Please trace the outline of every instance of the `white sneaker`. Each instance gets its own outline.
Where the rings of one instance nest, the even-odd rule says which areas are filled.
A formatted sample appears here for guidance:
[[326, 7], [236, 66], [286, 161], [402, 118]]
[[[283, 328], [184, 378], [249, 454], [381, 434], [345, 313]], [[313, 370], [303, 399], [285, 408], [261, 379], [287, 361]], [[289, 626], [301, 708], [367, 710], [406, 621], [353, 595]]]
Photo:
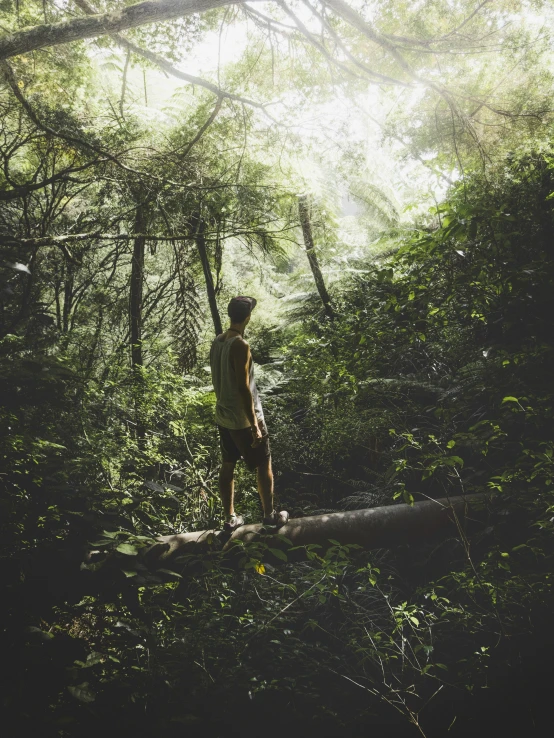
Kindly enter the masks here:
[[279, 511], [274, 510], [269, 516], [265, 516], [263, 520], [263, 526], [273, 526], [277, 528], [283, 527], [289, 520], [289, 513], [286, 511]]
[[232, 532], [244, 524], [244, 518], [239, 515], [232, 515], [224, 524], [224, 530], [227, 532]]

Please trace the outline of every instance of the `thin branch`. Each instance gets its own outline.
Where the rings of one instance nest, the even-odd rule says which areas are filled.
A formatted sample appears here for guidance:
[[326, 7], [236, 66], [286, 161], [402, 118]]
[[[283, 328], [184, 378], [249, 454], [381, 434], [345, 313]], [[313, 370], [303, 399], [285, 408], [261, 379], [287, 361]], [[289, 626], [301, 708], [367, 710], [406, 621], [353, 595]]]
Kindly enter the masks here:
[[[109, 34], [118, 45], [153, 63], [168, 74], [191, 84], [199, 86], [209, 90], [219, 98], [222, 99], [226, 98], [242, 102], [252, 107], [260, 109], [274, 122], [277, 122], [265, 111], [266, 105], [223, 90], [218, 86], [208, 81], [177, 69], [161, 56], [151, 51], [142, 48], [117, 33]], [[76, 4], [88, 15], [93, 14], [94, 10], [87, 0], [75, 0]]]
[[180, 152], [181, 157], [186, 157], [193, 147], [201, 138], [205, 132], [213, 122], [217, 116], [221, 108], [223, 100], [220, 96], [216, 102], [216, 104], [211, 114], [204, 124], [200, 128], [195, 136], [186, 146], [183, 152]]
[[476, 16], [485, 5], [489, 4], [493, 0], [483, 0], [476, 8], [463, 22], [448, 33], [441, 37], [426, 39], [420, 39], [409, 37], [405, 37], [383, 34], [383, 37], [393, 42], [407, 43], [424, 46], [439, 43], [448, 39], [455, 35]]
[[374, 43], [388, 52], [394, 59], [402, 70], [411, 78], [420, 81], [413, 69], [398, 51], [395, 45], [379, 34], [368, 24], [358, 12], [353, 9], [343, 0], [325, 0], [325, 4], [348, 23], [356, 28]]
[[395, 45], [375, 31], [364, 19], [358, 12], [353, 9], [343, 0], [325, 0], [325, 4], [348, 23], [357, 29], [373, 42], [389, 53], [403, 71], [413, 80], [435, 91], [447, 104], [452, 112], [462, 117], [449, 92], [439, 85], [433, 82], [420, 77], [398, 50]]
[[245, 14], [253, 19], [259, 18], [266, 26], [275, 26], [285, 31], [289, 31], [293, 33], [298, 31], [297, 26], [292, 26], [272, 18], [245, 4], [243, 7]]
[[87, 149], [107, 159], [128, 172], [142, 176], [144, 173], [133, 169], [123, 164], [116, 156], [81, 138], [63, 133], [52, 128], [42, 121], [37, 115], [21, 91], [12, 68], [6, 60], [0, 62], [0, 75], [6, 82], [32, 122], [41, 130], [74, 146]]
[[63, 244], [79, 242], [90, 240], [123, 240], [127, 241], [139, 238], [144, 238], [150, 241], [161, 241], [190, 240], [190, 235], [160, 236], [153, 236], [149, 234], [137, 233], [125, 234], [106, 234], [99, 230], [87, 233], [69, 234], [32, 238], [27, 238], [7, 237], [0, 235], [0, 243], [7, 245], [17, 245], [29, 247], [37, 247], [50, 245], [59, 246]]
[[320, 21], [322, 25], [332, 37], [337, 45], [345, 53], [347, 57], [352, 63], [363, 71], [384, 83], [394, 84], [398, 86], [411, 87], [410, 84], [375, 71], [371, 69], [357, 59], [349, 50], [346, 45], [332, 27], [323, 15], [306, 0], [301, 0]]
[[174, 67], [162, 57], [155, 53], [144, 49], [121, 37], [117, 37], [117, 42], [128, 49], [159, 66], [162, 70], [175, 77], [184, 81], [207, 89], [218, 97], [234, 100], [262, 110], [267, 114], [265, 109], [266, 105], [223, 90], [216, 85], [208, 81], [198, 77], [181, 71]]
[[0, 201], [8, 201], [20, 198], [34, 191], [42, 189], [52, 183], [59, 180], [68, 181], [76, 181], [70, 175], [76, 172], [82, 171], [90, 167], [107, 161], [107, 159], [99, 159], [77, 167], [71, 167], [57, 173], [46, 179], [39, 182], [29, 183], [17, 186], [12, 189], [0, 191]]

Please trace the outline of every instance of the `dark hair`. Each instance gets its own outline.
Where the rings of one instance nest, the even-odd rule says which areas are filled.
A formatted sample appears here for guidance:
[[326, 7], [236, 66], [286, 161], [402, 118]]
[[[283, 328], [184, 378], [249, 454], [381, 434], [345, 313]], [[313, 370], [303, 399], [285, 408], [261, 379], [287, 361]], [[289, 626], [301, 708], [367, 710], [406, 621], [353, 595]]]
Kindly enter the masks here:
[[250, 315], [256, 304], [256, 300], [250, 297], [240, 296], [234, 298], [229, 302], [227, 312], [232, 322], [237, 323], [241, 323]]

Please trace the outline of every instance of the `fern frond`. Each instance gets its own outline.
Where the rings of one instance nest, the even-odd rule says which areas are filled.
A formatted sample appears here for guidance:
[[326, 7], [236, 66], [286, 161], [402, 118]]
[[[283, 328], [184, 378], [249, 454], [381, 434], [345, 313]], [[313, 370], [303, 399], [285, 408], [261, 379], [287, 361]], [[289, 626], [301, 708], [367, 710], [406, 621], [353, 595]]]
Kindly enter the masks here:
[[196, 286], [192, 267], [193, 261], [188, 245], [184, 242], [175, 246], [175, 267], [178, 278], [178, 288], [176, 296], [176, 311], [173, 333], [179, 367], [183, 372], [190, 372], [197, 363], [197, 354], [198, 338], [202, 321], [202, 314], [197, 287]]

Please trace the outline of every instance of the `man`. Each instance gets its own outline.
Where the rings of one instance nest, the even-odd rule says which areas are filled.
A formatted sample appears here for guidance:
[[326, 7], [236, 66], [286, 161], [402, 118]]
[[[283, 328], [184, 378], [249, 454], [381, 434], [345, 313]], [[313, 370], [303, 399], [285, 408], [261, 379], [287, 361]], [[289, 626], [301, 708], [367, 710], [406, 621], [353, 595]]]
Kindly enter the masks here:
[[249, 468], [257, 470], [257, 483], [264, 514], [263, 524], [280, 527], [288, 521], [289, 516], [286, 511], [276, 512], [273, 506], [273, 479], [269, 441], [262, 408], [255, 383], [253, 364], [249, 345], [244, 339], [244, 332], [256, 303], [255, 298], [239, 296], [229, 301], [228, 312], [231, 323], [229, 329], [215, 339], [211, 346], [210, 357], [211, 372], [217, 400], [215, 416], [219, 431], [222, 462], [219, 479], [219, 488], [225, 515], [225, 530], [231, 532], [245, 523], [243, 517], [234, 513], [234, 470], [237, 461], [242, 457]]

